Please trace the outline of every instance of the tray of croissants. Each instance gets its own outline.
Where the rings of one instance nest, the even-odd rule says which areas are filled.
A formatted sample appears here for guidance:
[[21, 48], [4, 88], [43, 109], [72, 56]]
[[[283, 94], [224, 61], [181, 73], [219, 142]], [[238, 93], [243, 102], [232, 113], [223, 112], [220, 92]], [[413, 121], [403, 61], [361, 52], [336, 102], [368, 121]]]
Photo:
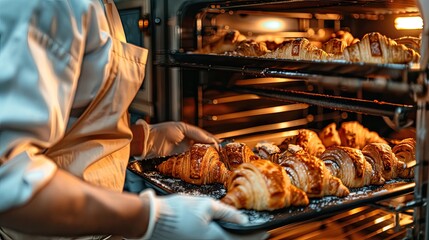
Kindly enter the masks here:
[[154, 159], [138, 160], [129, 163], [128, 168], [145, 179], [147, 183], [161, 194], [169, 194], [173, 193], [200, 196], [207, 196], [215, 198], [238, 209], [248, 216], [250, 222], [246, 225], [220, 222], [221, 226], [232, 231], [247, 231], [273, 228], [295, 222], [303, 221], [366, 204], [372, 203], [414, 191], [415, 138], [406, 138], [389, 142], [357, 121], [348, 121], [341, 124], [331, 123], [321, 130], [299, 129], [296, 135], [287, 137], [278, 143], [267, 142], [262, 140], [252, 147], [243, 142], [229, 141], [222, 143], [218, 149], [210, 144], [193, 144], [189, 150], [178, 155]]
[[367, 75], [387, 75], [391, 79], [401, 78], [403, 70], [412, 69], [420, 60], [420, 39], [413, 37], [404, 37], [393, 39], [378, 32], [371, 32], [366, 34], [360, 39], [353, 36], [350, 32], [340, 31], [322, 42], [302, 37], [293, 39], [288, 39], [276, 44], [264, 41], [256, 41], [248, 38], [236, 30], [228, 30], [211, 37], [203, 47], [195, 51], [183, 53], [179, 51], [171, 53], [172, 62], [189, 62], [198, 64], [217, 65], [224, 66], [224, 65], [240, 67], [246, 66], [251, 67], [274, 68], [314, 72], [318, 73], [329, 72], [353, 76], [361, 74]]

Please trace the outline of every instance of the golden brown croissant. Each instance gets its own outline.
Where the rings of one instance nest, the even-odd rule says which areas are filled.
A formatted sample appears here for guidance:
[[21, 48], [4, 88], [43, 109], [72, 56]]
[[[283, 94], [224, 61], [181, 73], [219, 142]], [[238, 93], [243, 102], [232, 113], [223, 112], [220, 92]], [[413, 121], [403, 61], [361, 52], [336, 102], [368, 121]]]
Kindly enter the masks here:
[[258, 42], [251, 40], [245, 40], [237, 44], [237, 46], [234, 51], [229, 52], [225, 53], [228, 55], [235, 56], [243, 56], [256, 57], [261, 56], [265, 54], [269, 51], [265, 43], [266, 42]]
[[256, 153], [260, 158], [269, 160], [273, 162], [278, 164], [279, 162], [279, 157], [281, 152], [280, 148], [276, 145], [272, 143], [266, 142], [260, 142], [255, 145], [255, 149]]
[[[399, 160], [405, 163], [409, 163], [413, 161], [416, 161], [415, 150], [416, 142], [414, 138], [406, 138], [402, 140], [392, 148], [393, 153], [395, 154], [398, 159]], [[414, 176], [414, 167], [410, 167], [399, 173], [400, 178], [413, 178]]]
[[330, 39], [322, 45], [322, 49], [329, 54], [332, 54], [337, 55], [335, 54], [341, 55], [346, 47], [348, 46], [346, 41], [342, 40], [338, 38], [332, 38]]
[[355, 43], [359, 42], [359, 39], [354, 37], [349, 31], [341, 30], [338, 31], [332, 34], [332, 38], [337, 38], [345, 42], [347, 46], [349, 46]]
[[340, 197], [346, 197], [349, 193], [349, 189], [345, 186], [343, 184], [340, 179], [331, 175], [330, 171], [326, 168], [325, 163], [320, 159], [302, 150], [297, 151], [291, 148], [280, 155], [279, 164], [284, 167], [291, 180], [292, 184], [305, 192], [308, 197], [321, 197], [330, 195], [334, 195]]
[[402, 36], [404, 37], [397, 38], [393, 40], [399, 45], [400, 44], [402, 44], [408, 48], [412, 49], [417, 52], [420, 52], [421, 40], [421, 38], [409, 36]]
[[232, 142], [225, 145], [225, 146], [221, 148], [221, 155], [222, 155], [221, 159], [229, 170], [233, 170], [239, 165], [243, 163], [248, 162], [259, 159], [259, 158], [246, 144], [237, 142]]
[[412, 49], [408, 48], [401, 44], [398, 45], [395, 41], [381, 34], [376, 32], [372, 32], [365, 35], [360, 42], [354, 44], [349, 46], [344, 49], [343, 56], [346, 61], [356, 62], [375, 63], [402, 63], [417, 62], [419, 58], [418, 53]]
[[243, 35], [237, 30], [222, 30], [224, 31], [220, 31], [215, 35], [214, 35], [208, 39], [206, 39], [204, 45], [203, 43], [203, 48], [197, 50], [195, 53], [208, 54], [208, 53], [219, 54], [223, 54], [227, 52], [234, 51], [237, 47], [240, 42], [246, 40], [246, 37]]
[[178, 178], [186, 182], [198, 185], [217, 183], [225, 183], [230, 172], [220, 160], [220, 156], [216, 149], [210, 145], [206, 144], [194, 144], [189, 150], [177, 156], [172, 157], [158, 165], [157, 168], [161, 174]]
[[385, 181], [393, 179], [398, 177], [399, 173], [405, 170], [406, 166], [404, 162], [398, 160], [391, 148], [388, 144], [382, 143], [370, 143], [365, 146], [362, 150], [364, 156], [368, 163], [370, 163], [373, 169], [373, 179], [380, 179], [380, 184], [384, 184]]
[[366, 145], [370, 143], [376, 142], [383, 143], [388, 143], [375, 132], [370, 131], [366, 128], [362, 126], [359, 122], [355, 121], [351, 121], [349, 122], [343, 122], [338, 132], [341, 140], [341, 145], [343, 146], [361, 149]]
[[288, 145], [291, 144], [297, 145], [301, 147], [306, 151], [312, 155], [314, 155], [318, 157], [325, 151], [325, 147], [319, 137], [317, 133], [311, 130], [307, 129], [300, 129], [299, 131], [298, 129], [298, 134], [292, 137], [286, 138], [279, 146], [282, 152], [288, 149]]
[[380, 179], [373, 179], [373, 171], [372, 167], [366, 160], [360, 149], [341, 146], [333, 146], [328, 148], [320, 157], [330, 171], [332, 175], [338, 177], [342, 182], [346, 186], [350, 188], [362, 187], [367, 185], [376, 184], [380, 184]]
[[222, 202], [240, 209], [268, 210], [270, 211], [291, 206], [304, 206], [309, 204], [309, 200], [306, 194], [291, 184], [288, 176], [282, 167], [268, 160], [261, 159], [239, 165], [233, 172], [227, 183], [227, 193], [221, 200]]
[[270, 58], [288, 59], [307, 60], [325, 60], [329, 59], [329, 55], [324, 51], [311, 44], [309, 40], [305, 38], [299, 38], [284, 42], [280, 47], [273, 51], [269, 52], [261, 57]]
[[322, 130], [319, 134], [319, 137], [325, 147], [336, 146], [341, 145], [341, 140], [339, 136], [339, 134], [336, 128], [336, 123], [332, 123], [323, 128]]

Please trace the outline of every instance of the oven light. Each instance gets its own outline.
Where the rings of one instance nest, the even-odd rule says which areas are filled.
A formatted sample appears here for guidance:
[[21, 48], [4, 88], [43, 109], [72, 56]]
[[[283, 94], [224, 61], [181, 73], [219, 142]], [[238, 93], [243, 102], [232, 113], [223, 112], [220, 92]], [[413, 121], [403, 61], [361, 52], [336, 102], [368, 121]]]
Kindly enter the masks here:
[[423, 27], [423, 21], [421, 17], [399, 17], [395, 19], [394, 23], [397, 30], [414, 29], [422, 29]]
[[263, 21], [261, 25], [262, 25], [263, 29], [275, 31], [281, 30], [283, 27], [283, 22], [280, 21], [275, 19], [269, 19], [271, 20], [267, 20]]

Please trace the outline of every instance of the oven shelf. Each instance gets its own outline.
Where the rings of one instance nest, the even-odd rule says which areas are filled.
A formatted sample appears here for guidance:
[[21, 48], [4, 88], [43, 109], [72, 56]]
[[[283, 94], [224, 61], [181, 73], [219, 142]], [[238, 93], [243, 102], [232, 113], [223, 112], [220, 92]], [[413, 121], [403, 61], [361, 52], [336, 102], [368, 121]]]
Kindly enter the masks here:
[[320, 106], [332, 109], [378, 116], [390, 117], [399, 121], [406, 119], [410, 114], [415, 115], [416, 110], [416, 106], [412, 105], [398, 104], [378, 101], [374, 101], [343, 97], [339, 96], [335, 96], [291, 90], [266, 87], [248, 86], [236, 86], [232, 89], [239, 92], [255, 94], [261, 97], [269, 98], [275, 101], [282, 101], [306, 103], [312, 105]]
[[301, 79], [322, 85], [353, 88], [356, 90], [364, 89], [364, 90], [380, 92], [389, 92], [403, 94], [405, 93], [422, 94], [424, 91], [423, 87], [416, 82], [420, 71], [418, 64], [378, 64], [356, 63], [341, 61], [314, 61], [279, 59], [273, 59], [254, 57], [231, 56], [211, 54], [200, 54], [177, 52], [177, 51], [170, 54], [171, 65], [175, 66], [189, 68], [211, 70], [234, 71], [249, 75], [264, 77], [281, 77]]

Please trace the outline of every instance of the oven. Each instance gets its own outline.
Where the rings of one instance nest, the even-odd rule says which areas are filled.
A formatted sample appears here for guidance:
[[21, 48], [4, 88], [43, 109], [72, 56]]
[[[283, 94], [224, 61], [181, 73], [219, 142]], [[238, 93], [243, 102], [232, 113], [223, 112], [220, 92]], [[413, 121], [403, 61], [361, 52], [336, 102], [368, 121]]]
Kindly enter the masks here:
[[[117, 1], [122, 15], [133, 9], [140, 9], [137, 35], [143, 36], [144, 42], [139, 44], [150, 49], [149, 65], [145, 83], [132, 105], [132, 113], [145, 117], [148, 121], [157, 122], [172, 120], [185, 122], [196, 125], [213, 133], [220, 138], [244, 142], [252, 147], [261, 140], [275, 142], [296, 134], [296, 130], [304, 128], [318, 131], [331, 122], [357, 121], [385, 138], [394, 140], [409, 137], [416, 138], [416, 163], [412, 189], [401, 191], [394, 189], [388, 198], [370, 200], [330, 213], [326, 213], [275, 226], [270, 231], [270, 239], [429, 239], [426, 205], [428, 181], [428, 154], [427, 93], [428, 26], [409, 29], [399, 26], [401, 18], [421, 17], [423, 23], [428, 23], [428, 1], [402, 0], [351, 0], [347, 1], [327, 0], [273, 0], [269, 1], [251, 0], [222, 1], [190, 0], [170, 1], [166, 0], [146, 1]], [[413, 63], [379, 63], [347, 62], [332, 60], [299, 60], [263, 58], [259, 56], [243, 57], [236, 47], [230, 52], [231, 41], [243, 38], [251, 43], [264, 42], [264, 50], [273, 51], [289, 40], [305, 38], [320, 49], [330, 37], [346, 33], [358, 40], [369, 32], [376, 32], [402, 43], [420, 54], [420, 60]], [[219, 39], [226, 41], [219, 46]]]

